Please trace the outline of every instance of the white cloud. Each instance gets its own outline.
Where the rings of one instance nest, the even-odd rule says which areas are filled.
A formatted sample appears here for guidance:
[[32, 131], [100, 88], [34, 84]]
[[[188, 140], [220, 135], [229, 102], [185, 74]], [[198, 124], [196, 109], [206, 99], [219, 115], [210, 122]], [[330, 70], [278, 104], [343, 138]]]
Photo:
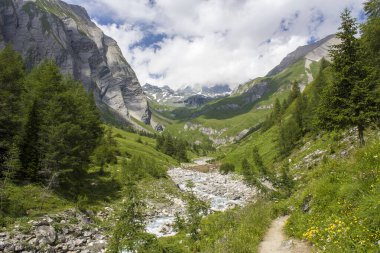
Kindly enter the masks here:
[[[264, 75], [272, 68], [280, 62], [282, 58], [299, 46], [306, 44], [310, 37], [313, 36], [320, 39], [336, 31], [340, 21], [339, 16], [344, 7], [352, 8], [353, 15], [357, 16], [361, 9], [363, 0], [342, 0], [338, 1], [320, 0], [277, 0], [273, 1], [261, 0], [155, 0], [153, 5], [149, 0], [83, 0], [70, 0], [69, 2], [82, 5], [88, 9], [91, 16], [99, 19], [100, 24], [104, 17], [115, 20], [123, 25], [108, 24], [100, 26], [106, 34], [117, 40], [127, 60], [132, 65], [142, 85], [147, 82], [159, 85], [168, 85], [172, 87], [179, 87], [186, 84], [195, 85], [209, 85], [227, 83], [233, 86], [255, 77]], [[130, 47], [146, 36], [147, 32], [155, 34], [163, 33], [169, 35], [156, 44], [160, 47]], [[280, 30], [280, 25], [282, 21], [287, 31]], [[265, 43], [269, 38], [271, 43]]]

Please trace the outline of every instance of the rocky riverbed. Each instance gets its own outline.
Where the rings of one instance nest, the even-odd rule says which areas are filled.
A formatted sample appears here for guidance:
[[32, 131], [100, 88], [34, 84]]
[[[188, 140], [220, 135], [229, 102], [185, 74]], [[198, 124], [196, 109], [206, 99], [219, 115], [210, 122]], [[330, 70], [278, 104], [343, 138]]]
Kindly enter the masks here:
[[[211, 211], [223, 211], [238, 206], [243, 206], [250, 200], [251, 200], [256, 193], [256, 189], [249, 187], [245, 184], [240, 176], [232, 174], [223, 175], [215, 171], [207, 173], [196, 171], [189, 169], [175, 168], [168, 171], [169, 175], [172, 179], [182, 191], [192, 192], [200, 199], [209, 203]], [[191, 182], [192, 187], [188, 187], [190, 182]]]
[[[90, 211], [82, 212], [75, 209], [69, 209], [63, 212], [44, 216], [37, 219], [30, 220], [22, 224], [16, 224], [11, 231], [0, 233], [0, 252], [21, 252], [25, 253], [44, 252], [80, 252], [84, 253], [99, 252], [105, 252], [109, 237], [104, 228], [99, 227], [95, 220], [103, 221], [114, 220], [114, 210], [110, 207], [106, 207], [96, 213]], [[193, 165], [187, 164], [187, 166], [170, 169], [167, 173], [182, 193], [191, 191], [200, 199], [210, 204], [210, 212], [217, 211], [223, 211], [238, 206], [243, 206], [253, 199], [257, 192], [255, 188], [248, 187], [243, 181], [241, 177], [235, 174], [221, 175], [216, 169], [206, 172], [198, 171], [199, 166], [208, 165], [207, 161], [212, 158], [201, 158], [194, 161]], [[157, 203], [147, 201], [146, 231], [159, 237], [173, 235], [177, 232], [173, 228], [176, 213], [184, 217], [186, 210], [186, 203], [181, 197], [180, 193], [174, 196], [163, 190], [166, 201]], [[188, 188], [191, 183], [192, 187]]]
[[[244, 182], [241, 176], [234, 174], [223, 175], [215, 170], [206, 173], [191, 169], [193, 167], [187, 165], [186, 169], [181, 167], [170, 169], [168, 174], [180, 190], [186, 192], [192, 191], [195, 196], [204, 201], [210, 204], [210, 211], [222, 211], [239, 206], [245, 206], [257, 193], [257, 189], [247, 186]], [[185, 205], [182, 204], [172, 208], [170, 212], [162, 213], [150, 218], [147, 224], [147, 231], [159, 237], [164, 236], [169, 236], [175, 234], [173, 228], [175, 213], [184, 213]], [[194, 161], [194, 166], [207, 165], [207, 161], [212, 158], [201, 158]]]

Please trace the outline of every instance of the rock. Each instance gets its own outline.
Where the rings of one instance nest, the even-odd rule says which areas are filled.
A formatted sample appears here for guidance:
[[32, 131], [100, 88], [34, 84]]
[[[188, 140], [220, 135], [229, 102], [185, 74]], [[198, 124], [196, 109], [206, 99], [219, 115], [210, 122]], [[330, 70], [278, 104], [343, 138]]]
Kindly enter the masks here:
[[48, 244], [50, 245], [54, 243], [56, 239], [56, 232], [53, 226], [39, 226], [37, 230], [37, 239], [41, 240], [40, 241], [40, 244]]
[[[104, 252], [108, 237], [102, 234], [100, 229], [99, 229], [93, 225], [88, 226], [85, 219], [87, 216], [75, 210], [71, 209], [61, 213], [52, 215], [51, 217], [45, 216], [38, 220], [33, 221], [29, 224], [36, 224], [29, 232], [20, 232], [16, 227], [11, 231], [2, 233], [0, 239], [0, 252], [63, 252], [68, 252], [69, 250], [73, 252], [79, 252], [88, 250], [88, 252]], [[57, 230], [53, 229], [55, 225], [59, 225], [61, 228]], [[63, 227], [61, 223], [62, 219], [66, 221]], [[97, 236], [93, 238], [92, 237], [95, 233]], [[100, 247], [95, 245], [101, 243]], [[71, 220], [74, 216], [77, 219]], [[90, 219], [89, 223], [93, 223]], [[9, 237], [11, 233], [13, 237]], [[49, 226], [45, 224], [50, 223]], [[93, 246], [95, 247], [93, 251]]]
[[15, 249], [14, 245], [8, 245], [8, 246], [4, 248], [4, 253], [10, 253], [15, 251]]
[[281, 244], [281, 250], [288, 250], [292, 248], [294, 243], [293, 244], [293, 240], [289, 240], [287, 241], [283, 241]]
[[312, 199], [312, 197], [313, 196], [309, 195], [303, 200], [302, 209], [302, 210], [305, 214], [306, 213], [310, 211], [310, 203]]
[[74, 242], [75, 246], [79, 246], [84, 244], [85, 240], [86, 239], [76, 239]]
[[246, 136], [249, 131], [249, 129], [246, 129], [242, 131], [235, 137], [236, 141], [238, 141], [242, 139]]
[[96, 102], [102, 110], [113, 113], [123, 120], [129, 122], [141, 129], [130, 117], [135, 118], [149, 125], [151, 116], [146, 98], [134, 72], [123, 56], [115, 40], [105, 35], [92, 21], [85, 9], [79, 6], [68, 4], [59, 0], [42, 0], [38, 1], [12, 0], [0, 5], [0, 49], [4, 47], [6, 43], [11, 43], [16, 51], [21, 54], [26, 63], [26, 67], [30, 69], [45, 59], [53, 59], [64, 74], [71, 74], [76, 79], [82, 81], [86, 90], [94, 93]]
[[22, 251], [24, 248], [22, 245], [18, 244], [19, 245], [16, 245], [14, 249], [15, 249], [16, 252]]
[[159, 132], [165, 131], [164, 130], [164, 129], [162, 125], [159, 124], [155, 126], [155, 130]]
[[2, 241], [0, 241], [0, 251], [4, 250], [8, 245], [6, 242]]
[[46, 219], [42, 219], [44, 220], [38, 221], [33, 222], [33, 225], [36, 226], [49, 226], [50, 225], [48, 221]]
[[270, 71], [267, 75], [267, 77], [275, 75], [279, 73], [288, 67], [295, 63], [302, 58], [311, 59], [309, 60], [318, 61], [323, 58], [329, 59], [329, 55], [328, 50], [331, 45], [339, 44], [339, 40], [334, 35], [330, 35], [316, 43], [304, 46], [299, 47], [294, 51], [286, 56], [281, 62], [280, 64]]
[[85, 231], [83, 234], [84, 237], [91, 237], [92, 233], [91, 231]]

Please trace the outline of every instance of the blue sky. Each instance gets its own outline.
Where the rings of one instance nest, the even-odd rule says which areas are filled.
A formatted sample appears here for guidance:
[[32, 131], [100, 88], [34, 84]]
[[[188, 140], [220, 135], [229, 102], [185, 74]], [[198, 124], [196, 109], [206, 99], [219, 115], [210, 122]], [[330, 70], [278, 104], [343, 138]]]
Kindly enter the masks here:
[[346, 7], [351, 9], [353, 15], [360, 21], [366, 19], [362, 10], [362, 0], [342, 0], [336, 1], [320, 0], [193, 0], [69, 0], [67, 2], [81, 5], [87, 9], [90, 15], [106, 34], [114, 38], [118, 43], [125, 57], [134, 69], [141, 84], [148, 83], [162, 86], [167, 85], [176, 88], [186, 85], [210, 85], [226, 83], [233, 87], [252, 78], [265, 75], [268, 71], [280, 62], [282, 58], [299, 46], [314, 42], [336, 32], [340, 22], [340, 12]]

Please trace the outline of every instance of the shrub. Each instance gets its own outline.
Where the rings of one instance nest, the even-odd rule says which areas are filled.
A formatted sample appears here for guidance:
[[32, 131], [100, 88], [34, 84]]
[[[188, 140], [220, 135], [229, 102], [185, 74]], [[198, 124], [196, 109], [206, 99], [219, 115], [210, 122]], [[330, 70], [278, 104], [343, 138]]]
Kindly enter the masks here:
[[228, 174], [228, 173], [236, 171], [235, 170], [235, 166], [233, 164], [229, 163], [224, 163], [226, 164], [222, 164], [219, 169], [219, 172], [224, 175]]

